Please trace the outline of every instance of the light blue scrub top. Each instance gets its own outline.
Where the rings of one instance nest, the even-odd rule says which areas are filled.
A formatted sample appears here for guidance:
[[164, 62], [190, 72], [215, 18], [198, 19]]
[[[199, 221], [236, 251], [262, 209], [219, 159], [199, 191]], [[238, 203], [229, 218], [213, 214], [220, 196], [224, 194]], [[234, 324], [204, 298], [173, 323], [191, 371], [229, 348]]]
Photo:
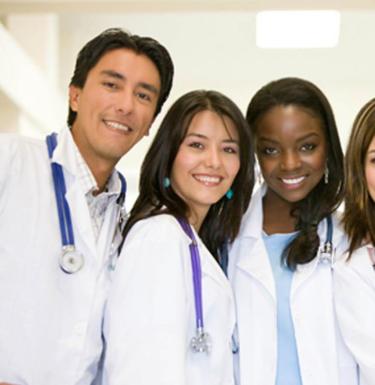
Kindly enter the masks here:
[[263, 233], [263, 238], [272, 268], [275, 281], [276, 294], [277, 300], [277, 372], [275, 385], [302, 385], [294, 328], [290, 306], [290, 292], [293, 275], [293, 272], [286, 267], [281, 261], [281, 256], [284, 249], [297, 234], [297, 232], [285, 234], [277, 234], [267, 235]]

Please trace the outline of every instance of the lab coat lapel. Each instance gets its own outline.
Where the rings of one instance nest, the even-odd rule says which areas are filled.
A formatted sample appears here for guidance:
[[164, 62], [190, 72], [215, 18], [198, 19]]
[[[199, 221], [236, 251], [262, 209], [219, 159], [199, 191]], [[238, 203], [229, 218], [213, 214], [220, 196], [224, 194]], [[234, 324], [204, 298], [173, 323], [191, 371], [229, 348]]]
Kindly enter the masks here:
[[[231, 293], [230, 284], [227, 278], [221, 268], [212, 255], [206, 247], [193, 227], [191, 225], [191, 228], [197, 241], [200, 259], [201, 268], [202, 276], [202, 280], [207, 278], [214, 281], [219, 287], [223, 288], [226, 293]], [[189, 245], [191, 244], [191, 240], [189, 236], [185, 232], [181, 227], [181, 231], [186, 239], [186, 247], [188, 251], [189, 249]], [[190, 263], [190, 250], [188, 253]]]
[[73, 224], [75, 232], [75, 238], [78, 247], [80, 241], [84, 243], [91, 255], [96, 256], [96, 243], [94, 235], [89, 211], [86, 199], [80, 184], [78, 180], [74, 180], [76, 181], [67, 188], [66, 198], [68, 202], [71, 211], [72, 219]]
[[[218, 263], [206, 247], [197, 234], [193, 228], [195, 237], [196, 237], [199, 249], [202, 277], [206, 276], [213, 280], [221, 286], [227, 287], [229, 284], [227, 279], [224, 273]], [[189, 245], [191, 242], [189, 238]]]
[[[319, 258], [315, 257], [313, 260], [308, 263], [302, 265], [298, 265], [294, 275], [293, 273], [293, 278], [291, 288], [291, 297], [293, 297], [296, 292], [303, 284], [303, 283], [307, 281], [309, 277], [313, 274], [317, 267], [319, 262]], [[327, 268], [329, 268], [328, 265]]]
[[[63, 168], [66, 187], [66, 197], [70, 210], [72, 220], [76, 246], [79, 247], [80, 242], [83, 242], [91, 255], [96, 255], [96, 251], [95, 244], [96, 244], [87, 203], [82, 187], [77, 177], [78, 173], [76, 157], [73, 140], [70, 131], [67, 129], [61, 132], [58, 136], [58, 143], [53, 155], [53, 162], [60, 164]], [[79, 250], [85, 254], [87, 253], [83, 250]]]
[[252, 199], [250, 206], [243, 219], [243, 224], [238, 237], [233, 245], [229, 256], [235, 261], [235, 268], [239, 269], [258, 281], [263, 285], [274, 299], [276, 298], [275, 292], [275, 288], [272, 270], [262, 236], [263, 211], [262, 206], [262, 199], [265, 192], [265, 187], [259, 189]]

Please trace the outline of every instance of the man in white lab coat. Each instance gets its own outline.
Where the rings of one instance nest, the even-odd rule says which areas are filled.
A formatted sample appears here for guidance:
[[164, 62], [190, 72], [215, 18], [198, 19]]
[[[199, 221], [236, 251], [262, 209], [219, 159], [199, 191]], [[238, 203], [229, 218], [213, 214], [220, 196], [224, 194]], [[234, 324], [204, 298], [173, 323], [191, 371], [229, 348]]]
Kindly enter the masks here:
[[[173, 65], [167, 50], [153, 39], [131, 35], [119, 29], [110, 29], [99, 35], [85, 45], [79, 54], [69, 89], [69, 106], [68, 127], [58, 134], [56, 147], [49, 158], [46, 142], [5, 134], [0, 135], [0, 382], [22, 385], [90, 385], [96, 376], [102, 350], [101, 327], [104, 307], [111, 274], [111, 259], [116, 258], [116, 250], [111, 243], [119, 236], [118, 220], [124, 184], [114, 167], [121, 157], [125, 154], [146, 134], [170, 92], [173, 75]], [[61, 166], [66, 187], [65, 198], [72, 218], [61, 222], [57, 208], [51, 162]], [[79, 255], [67, 258], [73, 266], [64, 266], [62, 255], [64, 232], [59, 225], [68, 227], [71, 222], [75, 248]], [[62, 204], [59, 212], [66, 216], [66, 205]], [[62, 192], [61, 179], [57, 178], [58, 190]]]

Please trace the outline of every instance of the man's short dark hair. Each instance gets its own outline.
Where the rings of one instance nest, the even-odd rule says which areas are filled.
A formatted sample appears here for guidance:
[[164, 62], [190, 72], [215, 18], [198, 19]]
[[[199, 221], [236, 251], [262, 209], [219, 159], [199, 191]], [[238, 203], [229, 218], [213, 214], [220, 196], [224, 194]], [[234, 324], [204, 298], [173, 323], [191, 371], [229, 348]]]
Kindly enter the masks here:
[[[161, 89], [154, 117], [159, 113], [170, 92], [172, 85], [174, 70], [173, 63], [169, 54], [165, 47], [154, 39], [149, 37], [142, 37], [137, 35], [133, 35], [119, 28], [112, 28], [106, 30], [88, 42], [81, 50], [78, 55], [74, 72], [70, 84], [79, 88], [83, 88], [89, 72], [105, 54], [113, 50], [125, 48], [134, 51], [135, 53], [144, 55], [152, 61], [158, 70], [161, 82]], [[69, 112], [67, 122], [69, 127], [73, 126], [76, 116], [76, 112], [69, 107]]]

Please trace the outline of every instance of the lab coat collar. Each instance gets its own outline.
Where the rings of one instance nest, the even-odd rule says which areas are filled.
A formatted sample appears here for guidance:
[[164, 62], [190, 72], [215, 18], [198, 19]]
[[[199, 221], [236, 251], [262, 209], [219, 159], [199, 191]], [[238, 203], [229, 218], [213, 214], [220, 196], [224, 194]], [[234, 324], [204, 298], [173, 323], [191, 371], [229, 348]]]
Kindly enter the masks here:
[[63, 128], [58, 135], [57, 145], [55, 150], [53, 154], [52, 161], [59, 164], [63, 167], [65, 171], [68, 171], [71, 176], [78, 176], [78, 169], [76, 155], [76, 145], [73, 139], [70, 129], [67, 127]]
[[[268, 188], [264, 183], [255, 193], [251, 201], [249, 208], [243, 218], [239, 235], [231, 249], [232, 252], [230, 257], [235, 265], [257, 279], [267, 288], [271, 295], [275, 296], [275, 290], [272, 269], [270, 264], [262, 237], [263, 209], [262, 200]], [[309, 278], [320, 264], [318, 256], [308, 263], [297, 266], [296, 273], [293, 278], [292, 293]], [[342, 254], [347, 246], [347, 242], [345, 234], [341, 226], [338, 214], [332, 214], [333, 230], [333, 241], [334, 255], [338, 255]], [[318, 230], [321, 245], [325, 243], [327, 230], [327, 223], [325, 219], [319, 223]], [[329, 264], [326, 268], [330, 269]]]
[[[71, 175], [69, 176], [77, 179], [80, 173], [77, 156], [82, 156], [73, 138], [71, 131], [67, 126], [58, 134], [57, 146], [53, 154], [52, 161], [59, 164], [64, 168], [64, 172], [67, 172]], [[108, 193], [115, 194], [119, 195], [121, 191], [121, 183], [120, 179], [116, 170], [114, 169], [107, 183], [107, 187]], [[81, 184], [85, 194], [91, 191], [87, 191], [84, 187], [82, 182]]]
[[[77, 149], [70, 130], [67, 126], [59, 134], [56, 148], [53, 154], [52, 160], [63, 167], [66, 186], [66, 198], [68, 202], [72, 216], [73, 227], [76, 229], [79, 228], [80, 238], [86, 245], [86, 247], [90, 250], [90, 254], [95, 256], [96, 261], [98, 250], [96, 246], [96, 241], [92, 226], [92, 221], [89, 212], [85, 189], [78, 176], [79, 172], [77, 161]], [[116, 189], [119, 194], [121, 187], [120, 179], [115, 170], [116, 176], [112, 175], [111, 178], [117, 178]]]
[[[97, 254], [95, 238], [92, 226], [91, 219], [85, 194], [83, 187], [79, 181], [78, 177], [79, 173], [77, 161], [76, 145], [73, 139], [70, 129], [66, 127], [58, 133], [57, 145], [53, 154], [52, 161], [62, 166], [64, 173], [66, 188], [66, 198], [70, 209], [74, 231], [79, 228], [80, 238], [86, 244], [86, 248], [89, 249], [89, 254], [95, 256], [95, 261], [97, 258]], [[75, 245], [79, 248], [79, 244]]]
[[372, 265], [372, 261], [369, 255], [369, 249], [374, 247], [371, 243], [367, 243], [362, 246], [354, 251], [350, 259], [348, 261], [348, 253], [345, 253], [341, 258], [338, 268], [344, 269], [343, 268], [352, 270], [366, 282], [369, 286], [375, 290], [374, 269]]
[[267, 185], [263, 185], [259, 188], [258, 188], [251, 199], [249, 207], [243, 217], [239, 234], [238, 237], [254, 238], [258, 239], [262, 236], [263, 212], [263, 206], [262, 201], [267, 189]]
[[255, 192], [249, 207], [243, 218], [240, 232], [231, 249], [229, 265], [235, 264], [237, 268], [258, 280], [267, 290], [275, 301], [276, 298], [275, 287], [272, 270], [265, 246], [262, 236], [263, 213], [262, 200], [266, 190], [266, 186], [264, 185]]

